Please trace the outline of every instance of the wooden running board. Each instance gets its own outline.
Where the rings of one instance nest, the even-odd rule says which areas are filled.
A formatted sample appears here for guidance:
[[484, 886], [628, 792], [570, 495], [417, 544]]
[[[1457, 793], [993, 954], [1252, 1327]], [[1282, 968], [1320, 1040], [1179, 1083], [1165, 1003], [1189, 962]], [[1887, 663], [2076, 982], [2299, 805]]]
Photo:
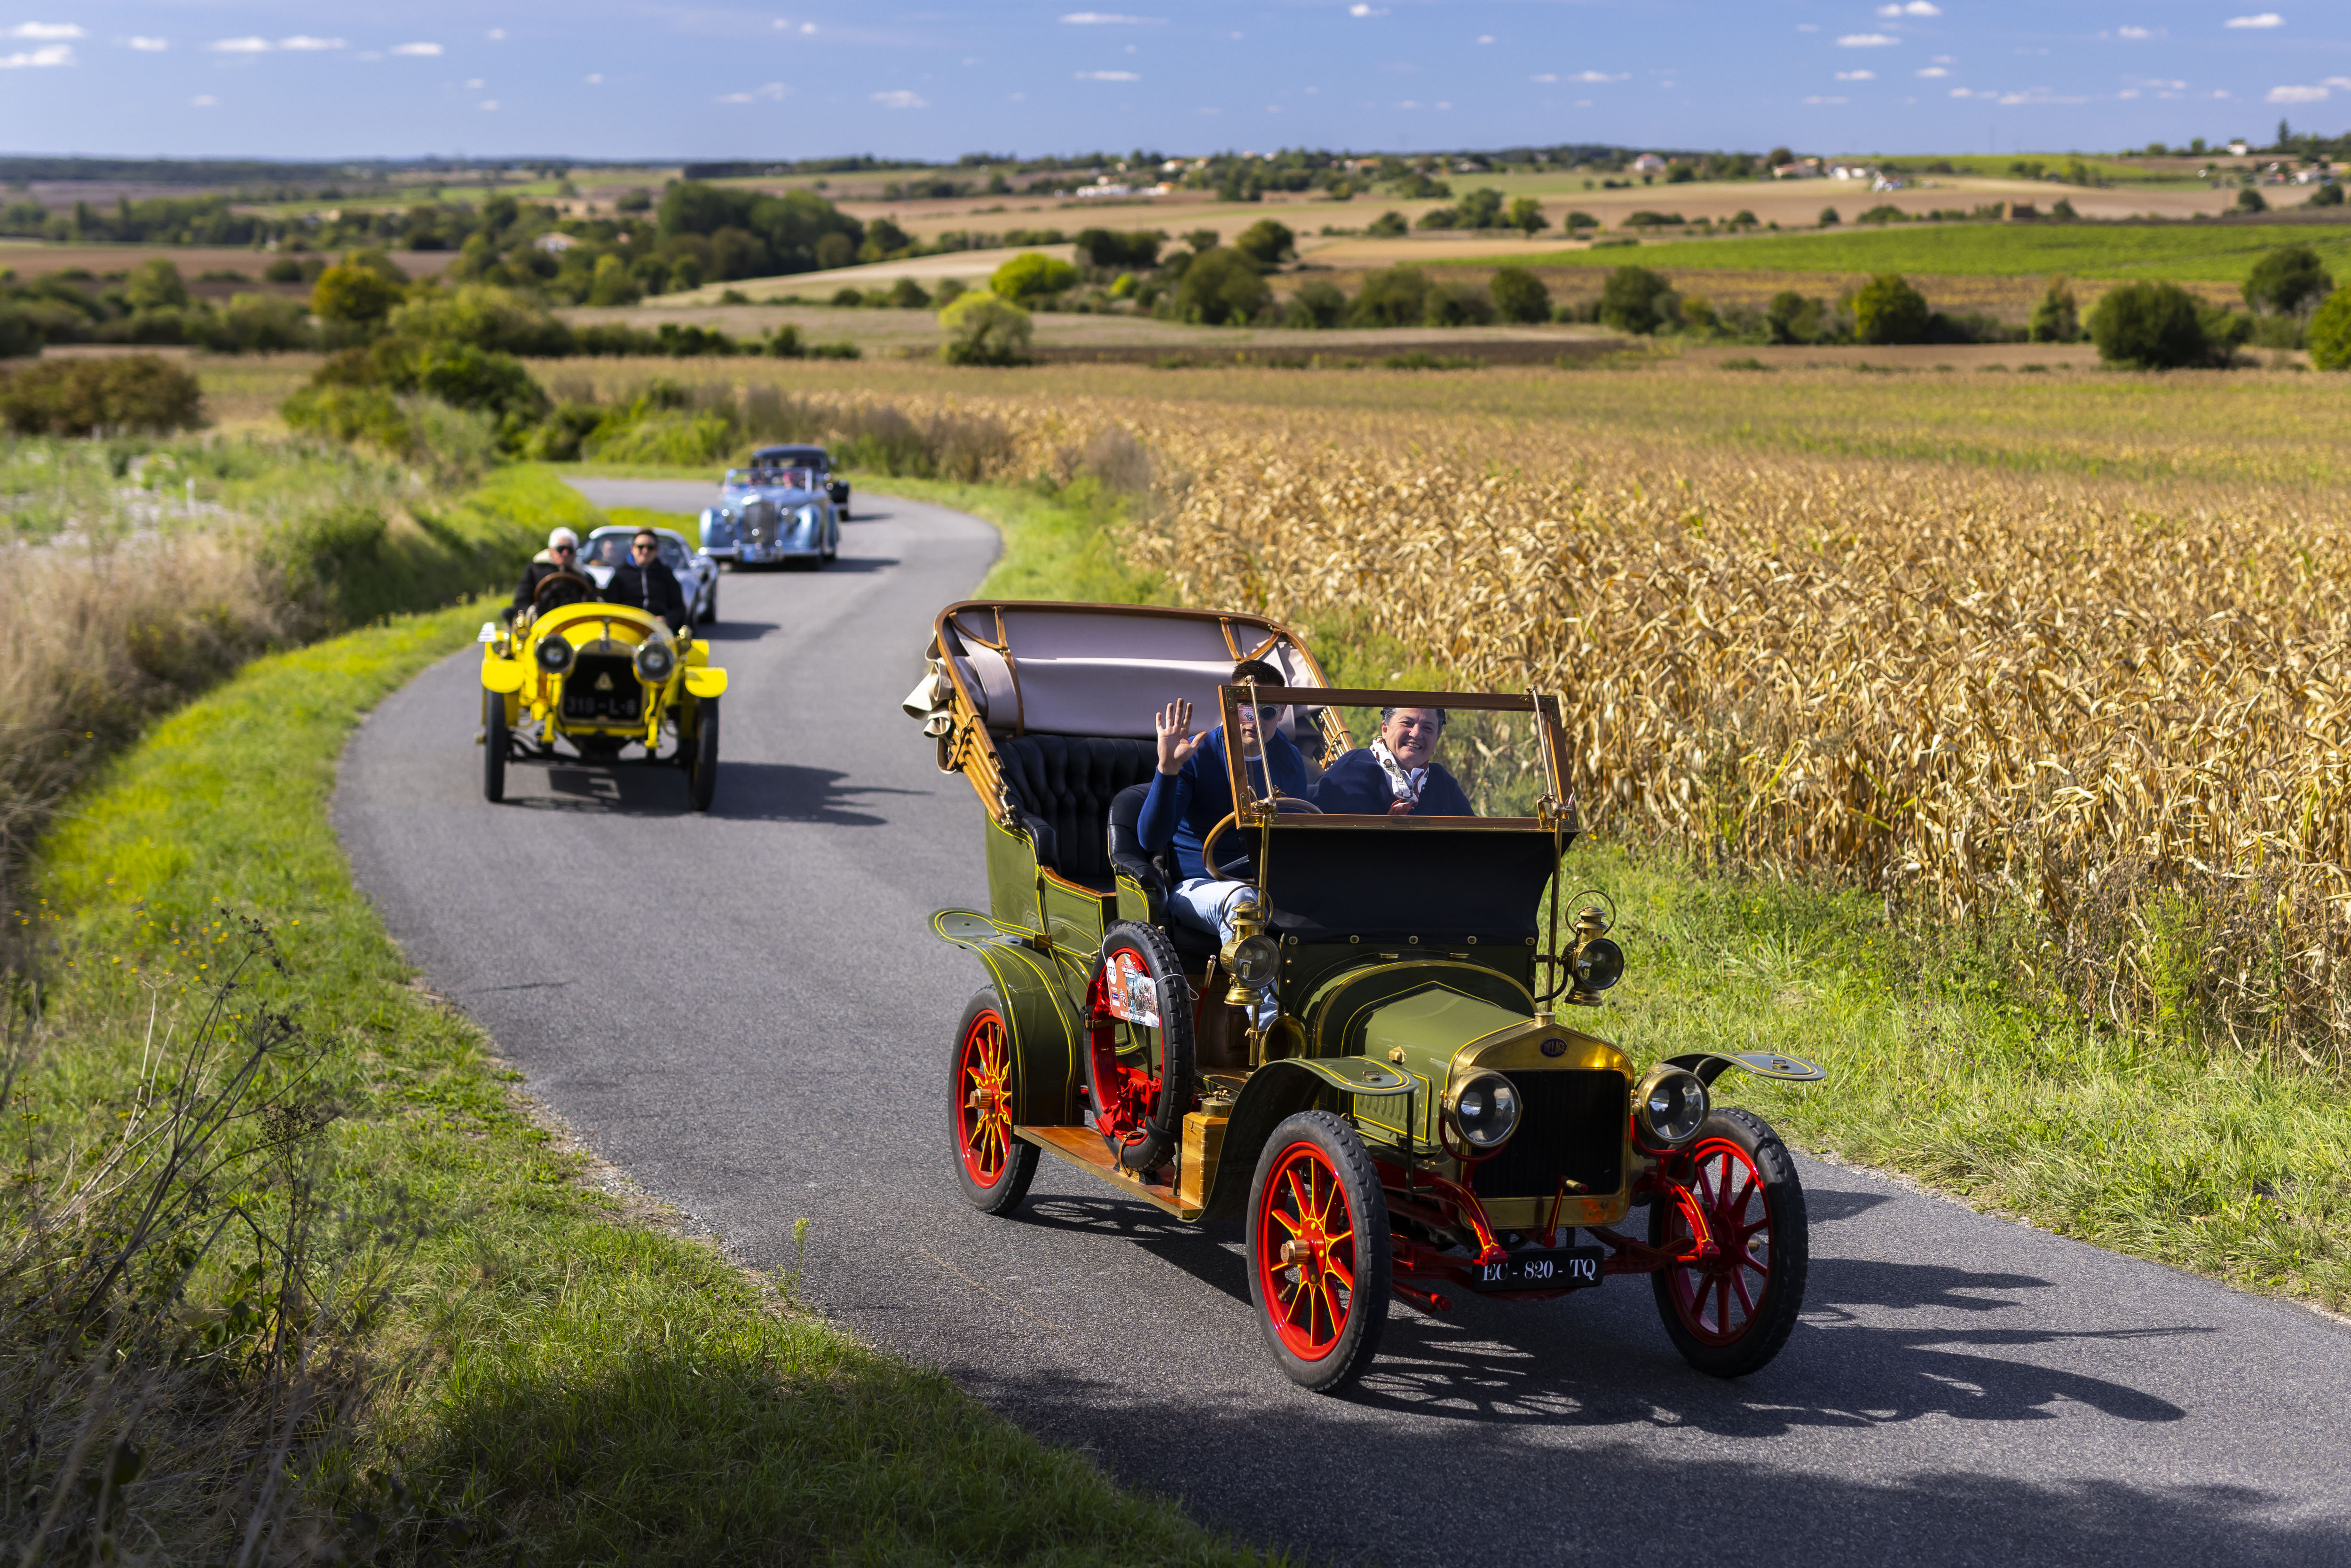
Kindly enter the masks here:
[[1120, 1167], [1110, 1154], [1102, 1135], [1084, 1126], [1018, 1126], [1015, 1134], [1046, 1151], [1103, 1177], [1118, 1187], [1186, 1220], [1196, 1218], [1198, 1212], [1178, 1204], [1174, 1187], [1146, 1180]]

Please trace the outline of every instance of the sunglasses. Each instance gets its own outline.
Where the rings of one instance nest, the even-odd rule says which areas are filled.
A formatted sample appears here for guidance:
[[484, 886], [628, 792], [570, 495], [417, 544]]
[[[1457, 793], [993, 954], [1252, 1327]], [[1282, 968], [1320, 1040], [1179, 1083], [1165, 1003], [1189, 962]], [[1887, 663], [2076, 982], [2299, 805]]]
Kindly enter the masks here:
[[569, 554], [576, 553], [576, 547], [567, 544], [555, 546], [550, 548], [550, 554]]
[[651, 555], [656, 552], [656, 546], [644, 544], [632, 545], [632, 553], [646, 555]]

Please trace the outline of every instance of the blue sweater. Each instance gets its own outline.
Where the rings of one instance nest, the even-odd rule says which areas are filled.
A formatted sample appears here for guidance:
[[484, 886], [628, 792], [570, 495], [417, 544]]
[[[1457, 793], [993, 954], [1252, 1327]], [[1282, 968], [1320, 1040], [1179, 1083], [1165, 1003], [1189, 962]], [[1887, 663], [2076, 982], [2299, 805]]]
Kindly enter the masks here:
[[[1222, 725], [1206, 731], [1199, 747], [1174, 775], [1155, 770], [1138, 824], [1138, 835], [1145, 849], [1155, 852], [1173, 846], [1179, 883], [1207, 876], [1201, 858], [1202, 839], [1233, 807]], [[1273, 785], [1280, 793], [1308, 799], [1312, 783], [1303, 758], [1291, 741], [1276, 730], [1268, 737], [1264, 765], [1270, 768]], [[1219, 841], [1220, 859], [1228, 865], [1246, 859], [1246, 841], [1228, 831]]]
[[[1395, 797], [1388, 778], [1368, 747], [1348, 752], [1325, 770], [1311, 799], [1326, 814], [1385, 815]], [[1461, 787], [1442, 766], [1430, 764], [1412, 816], [1470, 816], [1475, 814]]]

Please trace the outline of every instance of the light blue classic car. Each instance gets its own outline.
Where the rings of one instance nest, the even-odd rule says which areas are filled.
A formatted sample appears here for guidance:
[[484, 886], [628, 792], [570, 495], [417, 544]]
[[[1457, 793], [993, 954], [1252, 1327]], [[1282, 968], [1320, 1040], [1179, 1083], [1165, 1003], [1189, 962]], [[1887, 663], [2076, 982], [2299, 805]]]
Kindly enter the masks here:
[[817, 567], [836, 558], [840, 544], [840, 513], [821, 472], [809, 466], [758, 466], [727, 470], [719, 504], [701, 513], [702, 553], [717, 560], [733, 562], [737, 568], [784, 563]]

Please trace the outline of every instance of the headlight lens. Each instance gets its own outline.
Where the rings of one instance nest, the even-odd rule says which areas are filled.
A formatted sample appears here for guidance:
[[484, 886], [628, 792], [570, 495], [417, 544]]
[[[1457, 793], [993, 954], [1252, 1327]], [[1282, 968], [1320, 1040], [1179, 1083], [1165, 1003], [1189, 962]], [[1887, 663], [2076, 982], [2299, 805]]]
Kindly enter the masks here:
[[1605, 936], [1589, 939], [1574, 951], [1572, 966], [1577, 989], [1588, 993], [1597, 993], [1612, 987], [1621, 978], [1625, 967], [1625, 956], [1620, 946]]
[[1520, 1121], [1521, 1103], [1514, 1084], [1499, 1073], [1487, 1071], [1475, 1074], [1455, 1092], [1450, 1110], [1455, 1125], [1468, 1144], [1482, 1151], [1497, 1148], [1510, 1137]]
[[569, 640], [560, 636], [551, 636], [538, 641], [536, 652], [537, 662], [543, 670], [551, 674], [560, 674], [570, 667], [574, 659], [575, 650]]
[[1262, 993], [1275, 985], [1280, 964], [1280, 947], [1271, 936], [1257, 935], [1238, 942], [1228, 951], [1227, 965], [1236, 980], [1249, 988]]
[[635, 657], [635, 664], [641, 678], [650, 683], [666, 682], [674, 667], [674, 655], [669, 647], [658, 642], [648, 642], [640, 647]]
[[1677, 1146], [1695, 1139], [1710, 1112], [1710, 1096], [1706, 1084], [1694, 1073], [1678, 1067], [1662, 1066], [1653, 1069], [1641, 1082], [1635, 1108], [1635, 1118], [1646, 1141], [1661, 1146]]

